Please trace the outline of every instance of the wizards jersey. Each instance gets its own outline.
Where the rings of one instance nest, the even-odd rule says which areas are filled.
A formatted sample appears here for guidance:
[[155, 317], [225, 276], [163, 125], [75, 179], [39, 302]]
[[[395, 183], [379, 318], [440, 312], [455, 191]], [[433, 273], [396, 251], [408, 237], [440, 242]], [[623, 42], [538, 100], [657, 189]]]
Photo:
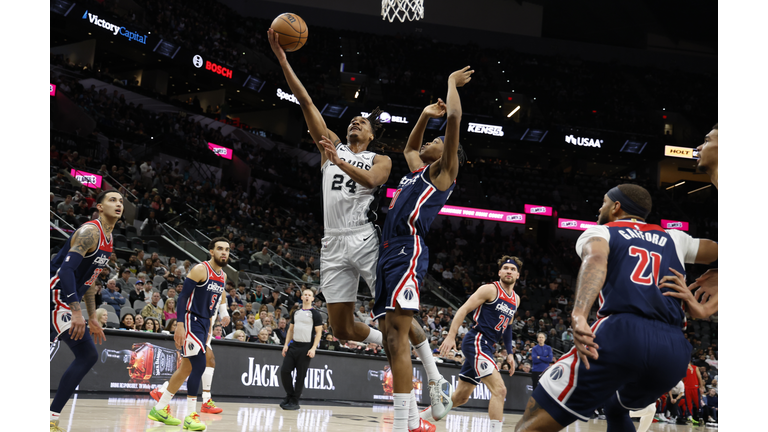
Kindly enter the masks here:
[[672, 268], [685, 275], [684, 263], [694, 263], [698, 251], [699, 241], [681, 231], [675, 230], [666, 231], [659, 226], [635, 220], [621, 220], [601, 225], [591, 227], [581, 235], [576, 244], [576, 250], [581, 258], [583, 246], [589, 238], [598, 236], [607, 239], [610, 249], [605, 283], [599, 295], [599, 309], [597, 313], [598, 318], [620, 313], [630, 313], [681, 327], [685, 325], [685, 316], [682, 306], [682, 300], [664, 296], [664, 292], [673, 291], [668, 288], [659, 289], [659, 281], [665, 276], [674, 275], [668, 268]]
[[450, 196], [456, 184], [455, 180], [446, 191], [441, 191], [434, 186], [429, 177], [430, 165], [426, 165], [404, 176], [401, 180], [389, 207], [382, 234], [382, 243], [395, 237], [402, 236], [426, 236], [431, 224]]
[[[83, 257], [81, 262], [75, 271], [76, 293], [77, 298], [61, 299], [65, 304], [69, 304], [76, 300], [80, 300], [88, 289], [96, 279], [108, 262], [113, 250], [112, 238], [107, 239], [100, 221], [96, 219], [85, 223], [79, 229], [83, 229], [83, 226], [90, 225], [95, 225], [99, 231], [99, 241], [98, 246], [95, 251]], [[71, 240], [74, 235], [67, 240], [65, 244], [55, 257], [51, 260], [50, 267], [50, 288], [53, 292], [55, 297], [58, 297], [60, 290], [58, 286], [60, 282], [58, 274], [60, 268], [66, 260], [71, 247]], [[56, 301], [54, 297], [51, 302]]]
[[475, 322], [474, 329], [480, 332], [493, 344], [503, 340], [503, 334], [509, 324], [513, 322], [515, 313], [520, 303], [520, 297], [513, 291], [511, 296], [506, 294], [499, 281], [493, 283], [497, 290], [496, 297], [493, 301], [482, 303], [476, 310], [472, 317]]
[[[207, 275], [206, 279], [198, 283], [187, 301], [186, 310], [202, 318], [210, 319], [216, 313], [219, 303], [220, 297], [224, 291], [226, 275], [222, 269], [218, 275], [206, 260], [202, 264], [206, 267]], [[185, 316], [189, 319], [189, 313]]]
[[[376, 220], [376, 211], [380, 195], [381, 186], [370, 189], [354, 181], [337, 166], [328, 160], [321, 168], [322, 175], [323, 217], [325, 229], [341, 229], [361, 226]], [[347, 145], [339, 144], [336, 147], [339, 158], [356, 167], [368, 171], [373, 167], [376, 153], [369, 151], [357, 153], [352, 152]]]

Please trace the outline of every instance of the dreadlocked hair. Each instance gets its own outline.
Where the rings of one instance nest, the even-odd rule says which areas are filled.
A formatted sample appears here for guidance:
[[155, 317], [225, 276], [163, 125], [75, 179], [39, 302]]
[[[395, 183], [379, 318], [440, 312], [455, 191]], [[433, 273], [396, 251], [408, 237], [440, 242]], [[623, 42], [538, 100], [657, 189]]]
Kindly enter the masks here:
[[464, 166], [462, 165], [466, 162], [467, 158], [466, 152], [464, 151], [463, 146], [459, 143], [457, 152], [458, 156], [458, 160], [459, 166]]
[[[378, 141], [383, 137], [385, 130], [382, 123], [380, 122], [379, 117], [384, 111], [377, 106], [369, 115], [367, 118], [369, 119], [373, 132], [374, 137], [368, 147], [368, 151], [376, 152], [381, 149]], [[377, 133], [381, 128], [381, 133], [377, 134]]]

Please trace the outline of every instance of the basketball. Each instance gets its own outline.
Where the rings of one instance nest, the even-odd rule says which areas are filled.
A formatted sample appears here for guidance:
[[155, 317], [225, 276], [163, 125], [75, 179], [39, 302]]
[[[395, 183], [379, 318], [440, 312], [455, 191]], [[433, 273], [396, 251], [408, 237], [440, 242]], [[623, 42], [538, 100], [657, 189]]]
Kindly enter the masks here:
[[285, 52], [293, 52], [298, 50], [306, 43], [308, 35], [308, 28], [304, 20], [296, 14], [290, 13], [283, 13], [275, 18], [270, 26], [275, 32], [279, 34], [279, 43]]

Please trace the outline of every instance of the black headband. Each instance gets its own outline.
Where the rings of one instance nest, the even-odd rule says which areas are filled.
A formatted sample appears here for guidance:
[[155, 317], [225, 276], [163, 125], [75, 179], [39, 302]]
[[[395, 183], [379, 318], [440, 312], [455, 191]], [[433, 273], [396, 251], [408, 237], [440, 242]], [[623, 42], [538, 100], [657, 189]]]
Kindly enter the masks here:
[[519, 272], [519, 268], [516, 262], [512, 259], [508, 259], [502, 263], [502, 268], [504, 264], [511, 264], [515, 266], [515, 267]]
[[645, 220], [650, 212], [650, 211], [639, 205], [623, 193], [618, 186], [608, 191], [607, 195], [609, 199], [615, 202], [617, 201], [621, 203], [622, 210], [629, 215], [641, 216]]

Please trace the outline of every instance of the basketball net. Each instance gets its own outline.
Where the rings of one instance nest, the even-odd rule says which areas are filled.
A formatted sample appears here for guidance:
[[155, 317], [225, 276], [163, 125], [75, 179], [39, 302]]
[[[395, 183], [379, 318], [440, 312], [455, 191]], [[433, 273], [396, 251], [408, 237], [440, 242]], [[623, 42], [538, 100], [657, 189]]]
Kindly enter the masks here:
[[416, 20], [423, 19], [424, 15], [424, 11], [423, 0], [382, 0], [382, 19], [386, 19], [390, 22], [393, 22], [396, 18], [403, 22], [406, 20], [412, 21]]

